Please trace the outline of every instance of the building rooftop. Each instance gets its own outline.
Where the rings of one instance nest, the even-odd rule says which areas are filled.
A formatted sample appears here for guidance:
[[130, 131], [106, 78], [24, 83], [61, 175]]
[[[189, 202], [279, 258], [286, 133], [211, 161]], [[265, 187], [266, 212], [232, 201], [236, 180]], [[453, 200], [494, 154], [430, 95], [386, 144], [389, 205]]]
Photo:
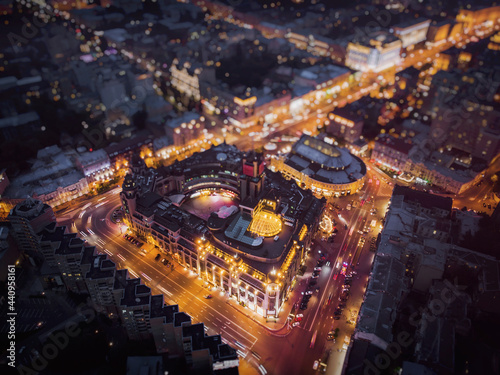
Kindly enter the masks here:
[[108, 155], [104, 149], [84, 153], [79, 155], [78, 158], [79, 161], [83, 166], [88, 165], [108, 159]]
[[363, 161], [357, 157], [349, 153], [347, 149], [333, 146], [316, 138], [305, 135], [303, 135], [299, 141], [294, 144], [290, 153], [287, 157], [285, 163], [295, 169], [298, 170], [316, 180], [333, 184], [347, 184], [363, 178], [366, 174], [366, 167]]
[[398, 195], [403, 196], [403, 200], [407, 202], [411, 202], [416, 203], [425, 208], [431, 209], [436, 208], [447, 211], [451, 214], [452, 206], [453, 202], [452, 198], [448, 197], [444, 197], [415, 190], [405, 186], [395, 185], [393, 192], [393, 197]]

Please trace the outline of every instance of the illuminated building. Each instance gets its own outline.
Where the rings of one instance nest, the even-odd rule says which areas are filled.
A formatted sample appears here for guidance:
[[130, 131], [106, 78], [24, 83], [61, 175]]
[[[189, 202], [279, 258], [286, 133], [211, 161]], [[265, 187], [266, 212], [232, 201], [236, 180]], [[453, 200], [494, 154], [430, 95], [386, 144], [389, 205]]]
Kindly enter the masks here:
[[345, 58], [345, 50], [331, 39], [317, 34], [312, 34], [305, 32], [290, 32], [285, 35], [286, 39], [300, 49], [305, 50], [316, 56], [328, 56], [340, 62]]
[[285, 89], [285, 85], [278, 85], [274, 90], [269, 87], [265, 87], [255, 90], [249, 89], [243, 90], [241, 86], [237, 88], [231, 88], [226, 85], [214, 85], [206, 83], [201, 85], [202, 107], [204, 113], [210, 115], [219, 115], [226, 118], [230, 124], [242, 128], [248, 127], [257, 124], [259, 120], [271, 122], [275, 118], [277, 113], [285, 114], [291, 98], [291, 93]]
[[500, 16], [500, 6], [495, 6], [493, 7], [487, 7], [479, 9], [474, 10], [468, 9], [461, 9], [456, 17], [456, 21], [463, 24], [464, 32], [466, 34], [476, 33], [481, 33], [483, 28], [486, 29], [490, 29], [497, 23]]
[[174, 146], [181, 147], [187, 144], [191, 141], [198, 139], [202, 134], [202, 133], [205, 128], [205, 117], [193, 112], [186, 112], [181, 116], [171, 120], [167, 120], [165, 127], [165, 131], [167, 136], [172, 142]]
[[341, 138], [350, 143], [352, 143], [359, 139], [361, 135], [364, 123], [363, 118], [355, 113], [351, 113], [343, 109], [336, 109], [328, 115], [329, 123], [327, 127], [327, 131], [333, 135]]
[[[164, 252], [172, 254], [181, 265], [199, 275], [203, 280], [225, 292], [261, 316], [277, 317], [290, 288], [294, 285], [296, 272], [305, 258], [307, 248], [316, 229], [325, 203], [278, 174], [265, 169], [261, 155], [253, 153], [244, 154], [234, 147], [224, 143], [157, 171], [156, 175], [146, 178], [147, 172], [136, 170], [134, 174], [126, 176], [121, 195], [122, 205], [131, 230], [145, 237]], [[215, 196], [230, 197], [232, 201], [239, 204], [232, 209], [221, 209], [204, 219], [185, 209], [184, 204], [194, 199], [210, 199]]]
[[402, 48], [406, 48], [411, 47], [421, 42], [426, 40], [426, 38], [429, 27], [431, 21], [426, 19], [419, 19], [411, 20], [411, 21], [396, 25], [391, 28], [391, 32], [402, 41]]
[[377, 72], [387, 69], [399, 64], [400, 60], [401, 40], [388, 33], [382, 31], [373, 33], [354, 42], [350, 42], [347, 48], [346, 65], [353, 69], [368, 72], [370, 71]]
[[363, 187], [366, 174], [366, 167], [362, 160], [355, 156], [349, 153], [347, 149], [334, 146], [322, 140], [305, 135], [303, 135], [299, 141], [293, 145], [291, 152], [288, 155], [272, 160], [272, 167], [282, 173], [285, 178], [296, 181], [301, 188], [310, 190], [317, 196], [343, 196], [355, 193]]
[[153, 140], [152, 136], [146, 135], [141, 135], [132, 138], [128, 138], [123, 140], [118, 143], [114, 143], [104, 148], [109, 157], [111, 166], [117, 170], [123, 167], [128, 165], [133, 155], [138, 152], [145, 147], [152, 149], [153, 145]]
[[[45, 227], [40, 233], [42, 243], [47, 251], [44, 255], [51, 264], [55, 263], [68, 290], [77, 293], [89, 295], [93, 309], [113, 319], [119, 319], [127, 335], [130, 340], [143, 340], [153, 339], [158, 353], [168, 353], [182, 359], [188, 368], [204, 374], [209, 374], [218, 369], [238, 367], [239, 361], [235, 350], [222, 342], [221, 335], [206, 335], [203, 323], [191, 324], [191, 317], [183, 312], [179, 311], [179, 306], [175, 304], [166, 305], [164, 294], [152, 295], [151, 288], [144, 284], [140, 278], [130, 278], [127, 269], [116, 270], [116, 264], [104, 254], [95, 254], [95, 247], [88, 246], [74, 233], [66, 233], [66, 227], [52, 223]], [[0, 249], [2, 248], [3, 232], [0, 226]], [[56, 274], [53, 279], [57, 280], [61, 278]]]
[[426, 44], [431, 45], [429, 46], [438, 45], [446, 42], [451, 28], [451, 21], [446, 20], [439, 22], [434, 22], [429, 26], [427, 36], [427, 40]]
[[294, 99], [290, 102], [289, 109], [290, 113], [300, 115], [300, 113], [307, 109], [308, 105], [312, 103], [317, 103], [321, 100], [327, 97], [334, 97], [335, 95], [348, 88], [354, 77], [352, 73], [349, 69], [332, 64], [324, 66], [315, 66], [295, 71]]
[[215, 70], [212, 68], [204, 66], [201, 63], [193, 62], [186, 60], [180, 60], [176, 58], [173, 62], [170, 71], [172, 76], [171, 81], [172, 86], [188, 97], [192, 98], [196, 101], [200, 101], [200, 81], [206, 81], [210, 84], [215, 84]]
[[77, 156], [74, 150], [62, 151], [58, 146], [54, 145], [37, 151], [37, 159], [30, 171], [16, 177], [7, 188], [3, 197], [6, 202], [20, 203], [27, 196], [32, 196], [37, 199], [54, 207], [72, 200], [88, 193], [89, 189], [86, 177], [79, 171], [75, 169], [74, 158]]
[[490, 44], [489, 42], [488, 47], [490, 50], [499, 51], [500, 49], [500, 32], [495, 34], [490, 37]]
[[386, 168], [392, 169], [398, 172], [404, 172], [409, 157], [408, 154], [413, 145], [409, 139], [406, 140], [393, 137], [386, 134], [379, 134], [376, 139], [373, 151], [371, 157], [378, 164]]
[[76, 165], [85, 176], [89, 183], [94, 182], [100, 180], [104, 181], [109, 179], [113, 177], [113, 171], [110, 164], [110, 160], [108, 155], [104, 149], [91, 152], [87, 152], [80, 155], [76, 158]]
[[[6, 172], [6, 171], [5, 167], [4, 169], [0, 170], [0, 198], [3, 196], [4, 192], [10, 184], [10, 182]], [[9, 206], [0, 200], [0, 217], [6, 216], [6, 214], [10, 211]]]

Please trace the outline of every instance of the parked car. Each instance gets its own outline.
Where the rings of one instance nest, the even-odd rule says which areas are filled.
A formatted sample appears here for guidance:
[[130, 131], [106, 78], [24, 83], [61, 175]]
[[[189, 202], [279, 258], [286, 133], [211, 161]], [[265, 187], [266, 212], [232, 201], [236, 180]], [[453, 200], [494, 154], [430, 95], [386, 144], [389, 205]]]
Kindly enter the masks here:
[[157, 254], [155, 258], [155, 261], [158, 261], [160, 259], [161, 255], [159, 254]]

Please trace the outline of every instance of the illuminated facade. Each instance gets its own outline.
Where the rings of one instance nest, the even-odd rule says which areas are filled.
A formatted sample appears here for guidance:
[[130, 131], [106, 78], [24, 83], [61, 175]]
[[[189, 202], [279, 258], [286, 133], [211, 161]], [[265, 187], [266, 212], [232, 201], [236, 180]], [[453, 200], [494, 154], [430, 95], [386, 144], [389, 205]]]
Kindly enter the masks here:
[[500, 18], [500, 6], [496, 6], [492, 7], [488, 7], [480, 9], [473, 10], [467, 9], [461, 9], [456, 17], [456, 21], [463, 24], [463, 30], [465, 34], [477, 33], [481, 33], [482, 29], [491, 29], [494, 25], [498, 23], [498, 19]]
[[290, 32], [285, 35], [286, 39], [300, 49], [305, 50], [316, 56], [329, 56], [338, 61], [342, 61], [345, 57], [345, 49], [330, 39], [317, 34], [312, 34], [296, 32]]
[[394, 26], [391, 30], [394, 34], [397, 37], [401, 40], [402, 44], [402, 48], [406, 48], [411, 47], [417, 44], [426, 40], [426, 38], [430, 23], [430, 20], [422, 19], [414, 20], [410, 22], [405, 23]]
[[187, 97], [193, 98], [196, 102], [200, 100], [200, 81], [206, 80], [214, 84], [215, 80], [215, 70], [211, 68], [205, 67], [200, 63], [188, 61], [181, 61], [175, 58], [170, 69], [171, 75], [171, 85]]
[[362, 131], [364, 123], [363, 119], [360, 115], [352, 114], [342, 109], [336, 109], [336, 110], [328, 114], [328, 119], [329, 123], [327, 128], [329, 133], [335, 136], [342, 138], [347, 142], [352, 143], [356, 141], [360, 138]]
[[172, 142], [174, 146], [180, 147], [187, 144], [192, 141], [198, 139], [202, 135], [205, 128], [205, 117], [193, 112], [186, 112], [181, 116], [167, 122], [165, 126], [165, 132], [167, 136]]
[[[294, 276], [303, 262], [313, 234], [318, 226], [324, 203], [309, 192], [305, 192], [279, 174], [265, 169], [261, 155], [253, 153], [244, 154], [232, 146], [222, 144], [164, 169], [154, 178], [144, 178], [149, 173], [137, 171], [126, 177], [121, 195], [126, 220], [130, 223], [130, 229], [142, 236], [166, 253], [170, 254], [184, 267], [193, 271], [211, 285], [223, 291], [251, 310], [265, 317], [277, 317], [288, 293], [296, 281]], [[221, 194], [239, 199], [239, 208], [228, 216], [212, 213], [207, 221], [183, 209], [184, 200], [207, 195]], [[146, 186], [145, 181], [155, 180]]]
[[77, 167], [84, 175], [87, 179], [88, 183], [99, 181], [105, 181], [113, 178], [114, 174], [113, 168], [111, 168], [110, 160], [108, 155], [104, 149], [91, 152], [87, 152], [78, 156], [75, 162]]
[[381, 134], [377, 137], [372, 154], [372, 159], [374, 159], [376, 163], [383, 165], [385, 167], [393, 169], [399, 172], [405, 171], [407, 163], [409, 159], [409, 154], [410, 150], [413, 146], [410, 140], [405, 140], [393, 137], [386, 134]]
[[399, 39], [390, 34], [382, 32], [377, 32], [368, 37], [358, 41], [349, 43], [347, 48], [346, 65], [353, 69], [365, 72], [379, 72], [399, 64], [400, 60], [400, 52], [402, 44]]
[[318, 139], [305, 135], [303, 135], [299, 141], [292, 147], [292, 151], [286, 157], [284, 156], [272, 160], [272, 168], [281, 172], [285, 178], [296, 181], [301, 188], [311, 190], [316, 196], [335, 197], [343, 196], [355, 193], [363, 187], [366, 174], [366, 167], [362, 160], [355, 156], [349, 153], [347, 149], [336, 147]]

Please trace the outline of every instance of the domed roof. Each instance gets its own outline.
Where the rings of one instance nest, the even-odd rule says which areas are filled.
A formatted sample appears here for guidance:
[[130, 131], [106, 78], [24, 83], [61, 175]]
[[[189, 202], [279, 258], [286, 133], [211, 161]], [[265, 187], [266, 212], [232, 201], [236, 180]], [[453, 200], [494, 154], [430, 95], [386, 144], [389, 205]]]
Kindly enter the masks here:
[[225, 161], [227, 158], [227, 154], [220, 152], [222, 153], [218, 153], [216, 157], [218, 161]]

